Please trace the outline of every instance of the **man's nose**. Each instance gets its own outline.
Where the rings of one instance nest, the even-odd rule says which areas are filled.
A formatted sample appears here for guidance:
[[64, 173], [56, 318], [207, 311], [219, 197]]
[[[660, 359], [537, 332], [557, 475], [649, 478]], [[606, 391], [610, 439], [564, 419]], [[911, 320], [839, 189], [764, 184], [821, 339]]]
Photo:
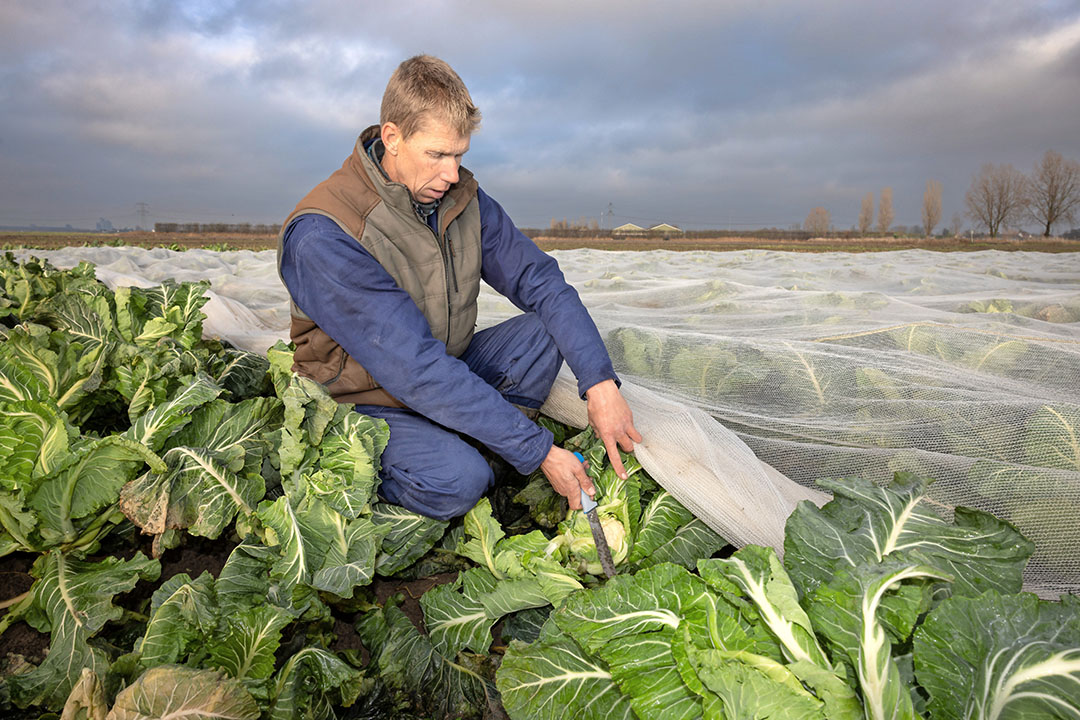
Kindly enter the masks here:
[[455, 159], [450, 159], [449, 161], [443, 169], [442, 176], [443, 180], [449, 184], [452, 185], [457, 183], [459, 178], [459, 169], [460, 163]]

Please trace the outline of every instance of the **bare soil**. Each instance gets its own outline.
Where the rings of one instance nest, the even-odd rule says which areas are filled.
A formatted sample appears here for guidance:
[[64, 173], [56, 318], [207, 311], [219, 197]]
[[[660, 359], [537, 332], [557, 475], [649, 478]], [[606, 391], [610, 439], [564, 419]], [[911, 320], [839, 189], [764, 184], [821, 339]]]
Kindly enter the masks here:
[[[49, 636], [38, 632], [24, 622], [15, 622], [0, 637], [0, 674], [14, 660], [19, 657], [28, 662], [36, 664], [42, 662], [49, 644]], [[28, 592], [33, 584], [34, 578], [29, 574], [32, 564], [39, 555], [27, 553], [13, 553], [0, 559], [0, 603], [12, 601]]]
[[[151, 594], [161, 583], [179, 573], [185, 573], [195, 579], [205, 571], [217, 578], [236, 544], [221, 539], [212, 541], [187, 535], [183, 546], [165, 551], [160, 559], [162, 568], [160, 578], [153, 582], [142, 581], [132, 592], [117, 598], [116, 603], [134, 609], [143, 604], [147, 604]], [[400, 594], [402, 598], [400, 608], [418, 629], [423, 630], [423, 612], [418, 600], [423, 593], [435, 586], [453, 581], [458, 573], [443, 573], [411, 581], [377, 578], [371, 586], [377, 602], [382, 605], [392, 596]], [[41, 663], [51, 640], [48, 635], [38, 632], [24, 622], [16, 621], [0, 636], [0, 673], [13, 662]], [[31, 566], [38, 555], [27, 553], [14, 553], [0, 559], [0, 603], [17, 598], [30, 590], [34, 580], [30, 573]], [[359, 650], [366, 661], [366, 650], [354, 628], [360, 613], [336, 615], [334, 631], [337, 638], [331, 649], [336, 651]], [[140, 550], [149, 555], [149, 540]], [[0, 617], [7, 611], [0, 610]]]

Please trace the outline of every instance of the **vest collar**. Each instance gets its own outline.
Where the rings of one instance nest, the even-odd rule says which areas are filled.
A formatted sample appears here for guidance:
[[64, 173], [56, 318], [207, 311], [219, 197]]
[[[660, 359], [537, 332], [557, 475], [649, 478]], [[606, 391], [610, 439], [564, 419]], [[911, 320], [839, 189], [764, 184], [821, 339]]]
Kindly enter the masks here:
[[[362, 132], [355, 144], [350, 163], [357, 171], [361, 170], [385, 202], [399, 210], [406, 211], [415, 216], [412, 194], [404, 184], [390, 181], [383, 170], [370, 156], [365, 149], [368, 143], [380, 136], [380, 125], [372, 125]], [[468, 194], [475, 184], [472, 173], [463, 167], [459, 167], [459, 181], [450, 187], [440, 202], [440, 215], [448, 214], [450, 209], [459, 203], [462, 194]], [[440, 225], [445, 225], [449, 218], [444, 220], [440, 216]]]

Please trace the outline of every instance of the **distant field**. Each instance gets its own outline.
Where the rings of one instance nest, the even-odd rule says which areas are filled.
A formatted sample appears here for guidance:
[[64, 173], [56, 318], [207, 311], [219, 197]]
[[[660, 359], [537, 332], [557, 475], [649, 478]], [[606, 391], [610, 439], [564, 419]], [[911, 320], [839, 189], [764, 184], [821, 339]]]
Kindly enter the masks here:
[[913, 249], [923, 249], [948, 252], [985, 250], [1055, 252], [1080, 252], [1080, 241], [1055, 238], [1026, 238], [1022, 241], [1003, 239], [977, 238], [973, 241], [957, 238], [851, 238], [769, 239], [748, 237], [698, 238], [639, 238], [620, 240], [609, 238], [558, 238], [538, 237], [535, 242], [544, 250], [586, 248], [609, 250], [651, 250], [660, 249], [678, 251], [710, 250], [715, 251], [756, 249], [807, 252], [868, 252]]
[[[1080, 252], [1080, 241], [1055, 238], [1030, 237], [1022, 240], [977, 238], [973, 241], [960, 238], [894, 238], [890, 237], [786, 239], [742, 237], [702, 238], [637, 238], [615, 239], [609, 237], [573, 238], [539, 236], [534, 241], [544, 250], [587, 248], [607, 250], [649, 250], [662, 249], [676, 251], [712, 250], [717, 251], [754, 249], [811, 252], [867, 252], [910, 249], [923, 249], [948, 252], [984, 250], [1055, 252]], [[178, 250], [194, 248], [208, 248], [221, 251], [276, 249], [276, 235], [230, 234], [200, 234], [133, 232], [123, 234], [0, 231], [0, 247], [8, 250], [17, 248], [50, 249], [73, 246], [125, 246], [151, 248], [162, 247]]]
[[18, 248], [51, 249], [75, 246], [102, 246], [158, 248], [163, 247], [178, 250], [194, 248], [210, 248], [218, 250], [263, 250], [276, 248], [276, 235], [228, 234], [203, 233], [197, 234], [138, 232], [114, 233], [79, 232], [34, 232], [0, 231], [0, 247], [7, 250]]

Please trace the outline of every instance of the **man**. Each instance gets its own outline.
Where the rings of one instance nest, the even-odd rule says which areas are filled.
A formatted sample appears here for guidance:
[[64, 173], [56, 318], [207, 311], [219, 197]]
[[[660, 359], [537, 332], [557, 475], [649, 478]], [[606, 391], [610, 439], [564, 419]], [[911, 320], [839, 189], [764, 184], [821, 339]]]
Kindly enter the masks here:
[[[573, 288], [566, 283], [555, 261], [516, 229], [501, 207], [481, 190], [470, 172], [460, 165], [481, 117], [461, 79], [445, 62], [423, 54], [405, 61], [394, 72], [383, 96], [379, 125], [366, 129], [341, 168], [303, 198], [284, 224], [279, 241], [279, 271], [292, 299], [291, 335], [296, 347], [293, 370], [323, 383], [336, 400], [355, 404], [357, 411], [388, 421], [390, 441], [382, 457], [380, 493], [390, 502], [441, 520], [465, 514], [493, 484], [493, 472], [483, 457], [462, 435], [481, 442], [524, 475], [540, 468], [556, 491], [567, 498], [572, 509], [580, 508], [580, 489], [595, 493], [590, 480], [574, 454], [552, 445], [552, 435], [525, 415], [541, 406], [565, 357], [587, 402], [589, 421], [605, 445], [616, 471], [625, 476], [616, 446], [629, 451], [641, 440], [598, 331]], [[509, 298], [524, 314], [474, 334], [480, 279]]]

